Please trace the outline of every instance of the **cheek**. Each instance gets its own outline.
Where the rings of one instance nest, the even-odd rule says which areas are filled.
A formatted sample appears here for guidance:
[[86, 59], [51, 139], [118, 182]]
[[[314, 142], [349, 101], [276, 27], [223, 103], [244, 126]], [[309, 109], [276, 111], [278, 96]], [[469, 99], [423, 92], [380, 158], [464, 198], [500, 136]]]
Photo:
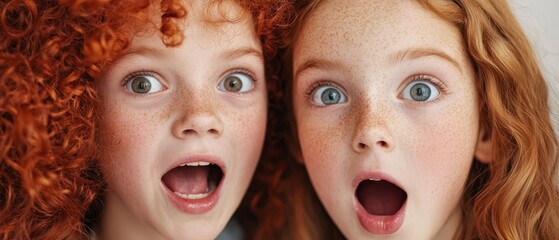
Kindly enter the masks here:
[[298, 135], [304, 163], [313, 180], [322, 182], [321, 186], [333, 186], [329, 182], [333, 183], [338, 182], [337, 177], [341, 178], [341, 174], [335, 174], [341, 171], [347, 172], [349, 169], [349, 165], [343, 163], [349, 144], [350, 130], [343, 128], [351, 124], [335, 124], [333, 119], [325, 120], [314, 115], [297, 116]]
[[138, 172], [141, 172], [139, 168], [143, 164], [138, 164], [138, 160], [144, 159], [151, 149], [149, 146], [153, 144], [153, 137], [156, 133], [155, 122], [155, 118], [151, 115], [145, 112], [141, 113], [131, 111], [114, 104], [109, 106], [103, 106], [101, 119], [97, 133], [98, 135], [98, 142], [101, 149], [100, 162], [106, 176], [112, 178], [123, 175], [124, 171], [128, 175]]
[[[266, 129], [266, 115], [262, 114], [262, 112], [256, 113], [247, 114], [238, 118], [234, 119], [234, 126], [229, 129], [234, 129], [234, 135], [232, 140], [234, 143], [232, 150], [245, 157], [240, 159], [246, 159], [246, 157], [251, 157], [248, 159], [253, 159], [253, 161], [257, 161], [261, 152], [263, 146], [265, 133]], [[241, 146], [244, 149], [239, 149], [235, 146]]]
[[460, 194], [469, 171], [472, 161], [477, 138], [478, 124], [477, 116], [474, 109], [466, 105], [453, 107], [448, 109], [462, 109], [465, 111], [457, 112], [447, 112], [435, 115], [444, 117], [431, 118], [427, 121], [416, 124], [411, 124], [412, 128], [407, 130], [406, 139], [410, 141], [406, 143], [410, 150], [407, 154], [406, 158], [410, 166], [413, 166], [412, 173], [418, 181], [426, 181], [419, 186], [433, 186], [432, 192], [447, 192], [458, 195]]
[[256, 163], [260, 155], [264, 141], [266, 129], [267, 115], [266, 116], [267, 108], [266, 95], [262, 94], [257, 101], [252, 102], [249, 107], [245, 107], [239, 108], [235, 107], [228, 110], [220, 110], [222, 113], [222, 117], [227, 123], [226, 131], [230, 131], [232, 135], [226, 134], [231, 142], [231, 154], [239, 154], [241, 159], [250, 159], [252, 164]]

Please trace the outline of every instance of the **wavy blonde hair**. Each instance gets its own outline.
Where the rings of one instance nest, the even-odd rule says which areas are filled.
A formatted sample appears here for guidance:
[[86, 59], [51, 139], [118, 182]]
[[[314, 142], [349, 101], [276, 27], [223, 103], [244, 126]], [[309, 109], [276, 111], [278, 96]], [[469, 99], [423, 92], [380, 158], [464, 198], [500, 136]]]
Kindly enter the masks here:
[[[418, 0], [419, 3], [439, 17], [452, 24], [461, 32], [464, 46], [474, 66], [479, 100], [480, 123], [493, 147], [492, 161], [487, 165], [474, 160], [462, 201], [464, 224], [457, 237], [463, 239], [559, 239], [559, 192], [553, 181], [557, 171], [559, 156], [558, 143], [552, 128], [548, 103], [548, 90], [533, 50], [505, 0]], [[287, 226], [289, 230], [285, 235], [301, 239], [341, 239], [341, 235], [320, 205], [302, 166], [295, 161], [300, 154], [293, 117], [290, 122], [292, 131], [286, 134], [286, 142], [291, 142], [292, 156], [287, 164], [292, 171], [286, 173], [285, 181], [289, 189], [285, 190], [286, 202], [290, 203]], [[293, 26], [288, 43], [296, 41], [298, 32], [304, 20], [320, 4], [320, 0], [301, 1], [298, 9], [299, 15]], [[285, 52], [285, 71], [284, 76], [287, 80], [285, 91], [291, 92], [291, 74], [292, 48]], [[290, 96], [285, 104], [288, 109], [292, 108]]]
[[421, 4], [442, 18], [453, 24], [461, 31], [465, 47], [475, 68], [481, 112], [481, 125], [485, 127], [493, 147], [493, 160], [487, 165], [482, 165], [475, 161], [462, 202], [465, 219], [463, 238], [498, 239], [555, 239], [559, 237], [559, 193], [553, 181], [558, 165], [558, 143], [552, 128], [548, 103], [548, 90], [532, 48], [505, 0], [464, 0], [460, 1], [420, 0]]

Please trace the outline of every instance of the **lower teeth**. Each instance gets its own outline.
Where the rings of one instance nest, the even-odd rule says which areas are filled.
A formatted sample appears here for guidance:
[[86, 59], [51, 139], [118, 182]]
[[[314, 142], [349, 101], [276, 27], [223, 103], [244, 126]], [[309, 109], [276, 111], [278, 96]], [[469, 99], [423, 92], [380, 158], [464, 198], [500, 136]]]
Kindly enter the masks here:
[[187, 194], [175, 191], [174, 194], [184, 199], [194, 199], [192, 200], [200, 199], [204, 198], [210, 195], [216, 188], [217, 187], [215, 183], [211, 183], [208, 188], [208, 190], [204, 193], [191, 194]]
[[185, 194], [178, 192], [174, 192], [175, 194], [176, 195], [184, 199], [201, 199], [206, 197], [210, 194], [208, 193], [190, 194]]

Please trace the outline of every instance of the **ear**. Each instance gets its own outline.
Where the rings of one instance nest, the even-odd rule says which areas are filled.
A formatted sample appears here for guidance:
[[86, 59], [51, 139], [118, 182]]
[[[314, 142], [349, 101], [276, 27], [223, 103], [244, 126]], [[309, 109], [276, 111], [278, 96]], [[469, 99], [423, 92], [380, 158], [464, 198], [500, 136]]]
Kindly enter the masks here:
[[478, 138], [474, 155], [476, 159], [480, 162], [485, 164], [489, 164], [493, 159], [493, 149], [490, 132], [487, 130], [482, 126], [480, 126], [480, 128]]

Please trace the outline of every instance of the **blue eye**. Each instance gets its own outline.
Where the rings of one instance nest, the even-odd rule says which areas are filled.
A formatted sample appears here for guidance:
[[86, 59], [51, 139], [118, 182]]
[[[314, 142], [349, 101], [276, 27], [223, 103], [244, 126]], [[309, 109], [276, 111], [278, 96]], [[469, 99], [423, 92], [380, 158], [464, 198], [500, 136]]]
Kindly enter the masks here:
[[438, 97], [440, 93], [438, 88], [432, 83], [427, 81], [415, 81], [408, 84], [404, 89], [402, 93], [402, 98], [410, 100], [420, 102], [424, 102], [431, 101]]
[[333, 86], [324, 86], [317, 88], [314, 92], [312, 98], [312, 102], [318, 105], [323, 106], [337, 104], [346, 102], [346, 96], [337, 88]]
[[127, 90], [137, 94], [149, 94], [159, 92], [165, 89], [164, 88], [158, 79], [154, 76], [147, 74], [139, 74], [130, 78], [126, 83], [125, 87]]
[[244, 73], [238, 72], [226, 75], [224, 79], [218, 84], [218, 89], [222, 91], [233, 92], [243, 93], [252, 90], [254, 87], [254, 80], [248, 75]]

